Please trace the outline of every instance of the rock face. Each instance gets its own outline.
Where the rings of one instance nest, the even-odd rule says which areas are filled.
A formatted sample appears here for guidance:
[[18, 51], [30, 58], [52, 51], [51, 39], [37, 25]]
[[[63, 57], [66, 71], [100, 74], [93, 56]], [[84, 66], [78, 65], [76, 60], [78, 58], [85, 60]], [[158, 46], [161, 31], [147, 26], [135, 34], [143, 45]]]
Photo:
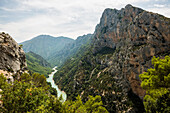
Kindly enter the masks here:
[[[97, 53], [98, 52], [104, 47], [108, 47], [117, 50], [119, 50], [119, 52], [115, 53], [113, 57], [114, 61], [114, 63], [111, 59], [109, 65], [111, 65], [110, 69], [114, 74], [115, 75], [119, 75], [117, 71], [123, 73], [121, 75], [128, 79], [128, 80], [133, 91], [133, 92], [142, 98], [146, 92], [141, 89], [140, 84], [140, 80], [138, 76], [141, 72], [142, 73], [151, 67], [151, 58], [154, 56], [162, 56], [169, 55], [170, 53], [170, 19], [167, 18], [160, 15], [145, 11], [139, 8], [133, 7], [132, 5], [128, 5], [123, 9], [119, 10], [113, 9], [106, 9], [103, 14], [99, 25], [96, 27], [93, 53]], [[116, 66], [120, 67], [120, 71], [117, 67]]]
[[[152, 67], [151, 60], [153, 56], [159, 57], [163, 57], [166, 55], [170, 55], [170, 19], [158, 14], [153, 13], [145, 11], [139, 8], [133, 7], [132, 5], [128, 5], [120, 10], [112, 9], [106, 9], [103, 14], [101, 18], [100, 22], [96, 27], [94, 34], [94, 39], [92, 43], [91, 49], [86, 50], [86, 55], [82, 57], [79, 61], [71, 61], [66, 63], [63, 68], [59, 69], [55, 77], [56, 78], [56, 82], [59, 86], [63, 90], [67, 93], [68, 98], [73, 99], [79, 94], [85, 102], [88, 95], [101, 95], [104, 104], [110, 112], [138, 112], [136, 113], [144, 112], [144, 107], [142, 102], [145, 92], [140, 86], [141, 81], [138, 75], [148, 70], [147, 69]], [[76, 66], [71, 65], [72, 63], [76, 64], [78, 62]], [[71, 66], [73, 67], [69, 68]]]
[[26, 70], [27, 66], [25, 56], [25, 54], [23, 50], [12, 37], [7, 34], [6, 35], [3, 31], [1, 34], [0, 32], [0, 69], [2, 73], [3, 71], [5, 75], [8, 71], [9, 72], [12, 74], [20, 74], [24, 72]]
[[[117, 81], [118, 87], [122, 90], [124, 97], [129, 94], [130, 89], [131, 91], [142, 99], [145, 95], [145, 91], [140, 87], [140, 83], [139, 74], [140, 74], [148, 70], [147, 69], [152, 67], [151, 60], [153, 56], [159, 57], [163, 57], [170, 54], [170, 19], [157, 14], [145, 11], [139, 8], [134, 7], [131, 5], [127, 5], [126, 7], [120, 10], [112, 9], [106, 9], [103, 14], [99, 25], [96, 27], [93, 53], [97, 54], [103, 47], [107, 47], [115, 50], [112, 57], [109, 59], [104, 61], [105, 63], [103, 64], [113, 76], [118, 78]], [[121, 110], [121, 107], [118, 109]]]

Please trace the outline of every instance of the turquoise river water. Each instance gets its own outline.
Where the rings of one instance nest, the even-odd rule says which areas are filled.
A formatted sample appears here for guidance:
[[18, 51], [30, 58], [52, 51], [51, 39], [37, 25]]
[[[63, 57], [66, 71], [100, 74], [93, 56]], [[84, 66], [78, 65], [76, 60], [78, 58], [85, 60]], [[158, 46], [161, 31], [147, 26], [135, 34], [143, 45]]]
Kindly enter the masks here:
[[56, 70], [57, 66], [56, 66], [52, 69], [54, 70], [49, 76], [49, 78], [47, 78], [47, 82], [50, 82], [52, 86], [52, 87], [56, 89], [58, 94], [58, 96], [57, 94], [58, 98], [62, 95], [63, 100], [62, 101], [64, 102], [66, 100], [67, 96], [65, 92], [60, 90], [56, 84], [55, 83], [53, 79], [54, 74], [57, 72], [57, 68]]

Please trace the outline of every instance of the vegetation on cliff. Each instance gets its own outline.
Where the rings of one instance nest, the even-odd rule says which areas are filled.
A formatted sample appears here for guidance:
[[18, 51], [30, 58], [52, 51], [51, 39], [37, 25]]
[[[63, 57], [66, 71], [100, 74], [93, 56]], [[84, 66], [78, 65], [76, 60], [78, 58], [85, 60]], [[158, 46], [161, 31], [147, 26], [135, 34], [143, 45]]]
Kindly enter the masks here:
[[139, 75], [142, 81], [141, 85], [143, 89], [147, 90], [146, 91], [146, 94], [144, 98], [144, 105], [147, 113], [157, 112], [166, 113], [170, 111], [170, 76], [170, 57], [166, 55], [164, 59], [162, 59], [154, 57], [152, 58], [152, 62], [154, 66], [154, 68], [151, 68], [147, 70], [147, 72], [142, 73], [144, 74]]

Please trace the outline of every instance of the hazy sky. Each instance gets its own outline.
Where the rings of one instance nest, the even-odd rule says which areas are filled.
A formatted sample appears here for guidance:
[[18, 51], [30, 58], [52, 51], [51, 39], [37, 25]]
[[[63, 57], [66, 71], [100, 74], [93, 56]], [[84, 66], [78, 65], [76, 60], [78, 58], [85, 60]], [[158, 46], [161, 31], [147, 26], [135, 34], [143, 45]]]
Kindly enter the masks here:
[[105, 8], [114, 8], [119, 9], [124, 8], [126, 4], [131, 4], [134, 6], [139, 7], [143, 9], [164, 15], [167, 17], [170, 17], [170, 0], [0, 0], [0, 32], [4, 31], [10, 34], [17, 42], [21, 42], [32, 38], [38, 35], [42, 34], [46, 34], [54, 36], [65, 36], [76, 39], [79, 36], [84, 34], [93, 33], [95, 29], [95, 27], [99, 22], [101, 16]]

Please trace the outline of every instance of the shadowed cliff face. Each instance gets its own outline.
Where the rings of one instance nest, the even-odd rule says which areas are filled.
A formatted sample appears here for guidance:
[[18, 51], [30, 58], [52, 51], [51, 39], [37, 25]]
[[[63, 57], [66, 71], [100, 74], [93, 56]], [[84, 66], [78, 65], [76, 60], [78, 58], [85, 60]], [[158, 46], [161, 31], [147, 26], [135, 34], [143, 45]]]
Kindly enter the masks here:
[[4, 71], [9, 72], [13, 74], [20, 74], [25, 71], [27, 66], [25, 56], [25, 54], [23, 50], [17, 43], [17, 42], [12, 39], [12, 37], [7, 34], [6, 34], [2, 32], [1, 34], [0, 32], [0, 70], [4, 70], [2, 72]]
[[[144, 107], [142, 102], [145, 92], [140, 86], [140, 82], [141, 82], [138, 75], [148, 70], [147, 69], [152, 67], [151, 60], [153, 56], [159, 57], [163, 57], [170, 54], [170, 19], [155, 13], [148, 12], [130, 5], [128, 5], [120, 10], [112, 9], [106, 9], [103, 14], [101, 18], [100, 22], [96, 27], [94, 34], [94, 39], [92, 43], [91, 49], [86, 50], [87, 54], [86, 54], [78, 61], [72, 61], [68, 62], [60, 69], [56, 75], [56, 83], [59, 84], [59, 87], [66, 92], [69, 99], [74, 99], [76, 95], [80, 95], [85, 102], [88, 95], [101, 95], [104, 104], [110, 112], [138, 112], [136, 113], [144, 112]], [[76, 63], [74, 62], [78, 62], [76, 66], [72, 66], [71, 63]]]

